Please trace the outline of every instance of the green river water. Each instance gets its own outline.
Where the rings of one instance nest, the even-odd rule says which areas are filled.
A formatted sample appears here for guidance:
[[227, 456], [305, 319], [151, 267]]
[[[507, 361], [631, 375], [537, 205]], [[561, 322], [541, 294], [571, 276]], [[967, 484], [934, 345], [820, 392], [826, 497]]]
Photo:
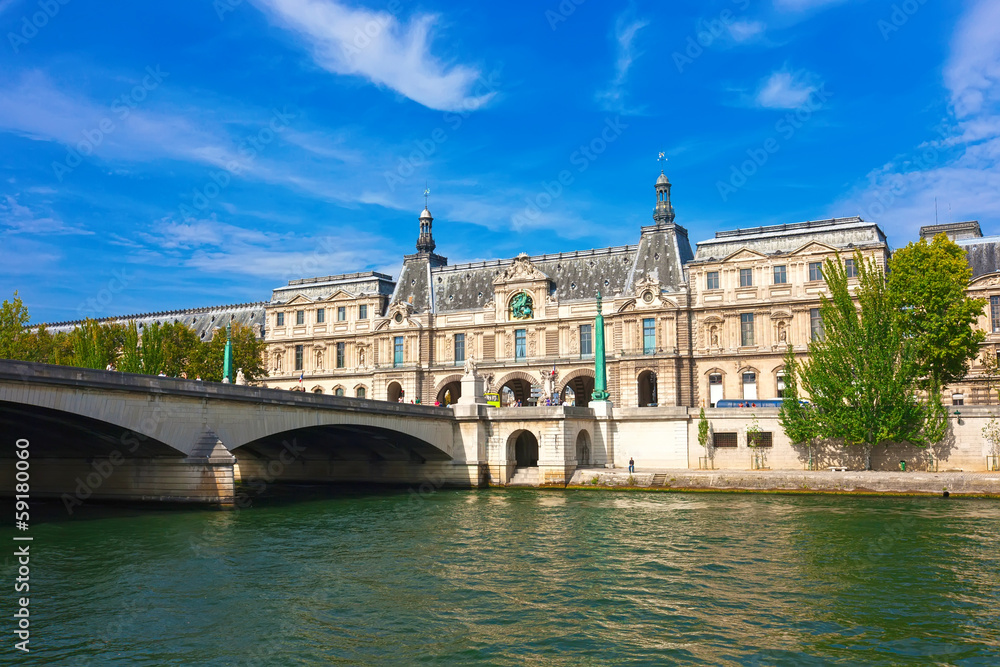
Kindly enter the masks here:
[[[16, 653], [9, 612], [0, 664], [129, 665], [524, 664], [551, 665], [660, 664], [786, 665], [1000, 665], [1000, 502], [968, 499], [519, 490], [439, 491], [423, 497], [402, 491], [293, 489], [294, 496], [261, 501], [236, 512], [83, 507], [71, 519], [54, 503], [31, 525], [31, 654]], [[8, 586], [3, 610], [13, 609], [15, 566], [8, 557], [3, 568]]]

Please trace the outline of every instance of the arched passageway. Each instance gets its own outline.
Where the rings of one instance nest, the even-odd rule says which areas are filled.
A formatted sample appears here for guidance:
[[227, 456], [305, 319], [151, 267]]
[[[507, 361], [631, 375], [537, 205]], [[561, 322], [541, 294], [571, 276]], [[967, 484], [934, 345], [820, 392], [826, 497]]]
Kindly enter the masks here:
[[502, 402], [503, 405], [510, 405], [520, 400], [521, 405], [527, 405], [535, 400], [532, 396], [532, 386], [527, 380], [516, 378], [507, 381], [500, 389], [502, 400], [505, 396], [508, 402]]
[[400, 400], [404, 394], [402, 387], [398, 382], [391, 382], [387, 388], [387, 401], [392, 402], [400, 402]]
[[437, 398], [438, 403], [443, 406], [453, 404], [457, 402], [461, 395], [461, 381], [452, 381], [443, 386], [438, 393]]
[[564, 404], [574, 405], [580, 407], [586, 407], [591, 400], [591, 396], [594, 390], [594, 378], [587, 375], [582, 375], [569, 380], [563, 390], [561, 399]]
[[590, 437], [588, 431], [582, 431], [577, 435], [576, 446], [577, 465], [583, 466], [591, 464], [592, 450]]
[[657, 377], [655, 372], [647, 370], [640, 373], [637, 379], [638, 399], [638, 407], [654, 407], [657, 403]]
[[517, 468], [534, 467], [538, 466], [538, 455], [539, 451], [538, 442], [535, 436], [529, 431], [519, 431], [511, 436], [512, 457]]

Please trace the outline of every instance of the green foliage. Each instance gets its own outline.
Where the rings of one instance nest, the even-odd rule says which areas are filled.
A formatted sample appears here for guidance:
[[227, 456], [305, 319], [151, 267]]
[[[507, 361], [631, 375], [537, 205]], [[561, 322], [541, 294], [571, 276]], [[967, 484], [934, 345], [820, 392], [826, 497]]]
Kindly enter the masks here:
[[70, 334], [73, 352], [72, 365], [80, 367], [104, 370], [110, 366], [114, 367], [117, 362], [118, 356], [124, 342], [125, 326], [113, 323], [103, 325], [95, 320], [88, 318], [83, 325], [73, 330]]
[[24, 305], [16, 290], [13, 295], [13, 301], [4, 300], [0, 308], [0, 359], [31, 360], [33, 346], [28, 328], [29, 316], [28, 310]]
[[925, 446], [929, 409], [916, 398], [920, 368], [915, 357], [915, 340], [904, 331], [889, 294], [887, 284], [879, 266], [855, 252], [859, 283], [856, 294], [857, 304], [851, 296], [844, 267], [839, 258], [825, 262], [824, 275], [831, 292], [831, 299], [823, 298], [821, 306], [825, 335], [809, 344], [810, 359], [800, 365], [801, 386], [810, 396], [814, 408], [804, 411], [815, 437], [843, 442], [846, 446], [863, 448], [869, 469], [871, 448], [893, 442], [907, 442]]
[[790, 344], [784, 356], [785, 383], [784, 400], [780, 409], [780, 422], [785, 433], [793, 444], [809, 444], [816, 436], [815, 419], [812, 413], [812, 406], [803, 405], [798, 390], [800, 370], [793, 348]]
[[903, 331], [913, 339], [921, 387], [932, 392], [964, 377], [968, 372], [970, 360], [976, 357], [986, 333], [973, 326], [982, 313], [986, 300], [967, 297], [965, 290], [972, 276], [972, 270], [967, 261], [965, 250], [941, 233], [930, 244], [924, 238], [895, 252], [890, 263], [888, 290], [892, 307]]
[[123, 336], [122, 350], [117, 365], [117, 370], [128, 373], [142, 373], [142, 357], [139, 340], [138, 329], [137, 325], [135, 321], [130, 321], [126, 327]]
[[990, 455], [995, 456], [1000, 455], [1000, 424], [994, 416], [982, 429], [982, 437], [990, 444]]
[[164, 335], [163, 326], [157, 321], [144, 327], [141, 338], [142, 372], [149, 375], [157, 375], [164, 371]]
[[[253, 382], [266, 376], [264, 364], [264, 353], [266, 349], [266, 343], [255, 336], [253, 329], [236, 323], [232, 329], [233, 359], [233, 368], [242, 370], [247, 382]], [[192, 356], [188, 372], [189, 377], [198, 376], [207, 381], [221, 382], [223, 377], [223, 366], [226, 337], [224, 327], [215, 330], [212, 340], [196, 348]]]
[[747, 443], [748, 447], [756, 448], [760, 437], [761, 431], [757, 417], [755, 415], [751, 415], [751, 422], [746, 429]]
[[707, 448], [709, 439], [709, 423], [706, 417], [703, 406], [700, 410], [698, 430], [698, 439], [699, 443], [703, 448]]

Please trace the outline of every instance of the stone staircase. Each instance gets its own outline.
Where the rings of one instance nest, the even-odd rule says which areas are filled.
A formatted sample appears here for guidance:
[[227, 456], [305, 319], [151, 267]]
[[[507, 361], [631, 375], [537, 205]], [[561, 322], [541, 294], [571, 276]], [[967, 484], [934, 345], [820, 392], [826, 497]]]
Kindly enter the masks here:
[[515, 473], [508, 483], [508, 486], [538, 486], [540, 481], [539, 474], [539, 469], [536, 467], [517, 468]]
[[665, 485], [667, 474], [665, 473], [655, 473], [650, 486], [655, 487], [661, 487]]

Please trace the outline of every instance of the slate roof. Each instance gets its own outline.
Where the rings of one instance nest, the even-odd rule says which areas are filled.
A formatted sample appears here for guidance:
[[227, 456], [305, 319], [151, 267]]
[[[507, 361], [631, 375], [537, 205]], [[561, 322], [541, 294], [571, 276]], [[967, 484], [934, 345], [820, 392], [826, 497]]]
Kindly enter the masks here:
[[[126, 324], [130, 321], [136, 321], [141, 329], [155, 322], [166, 323], [180, 322], [194, 329], [201, 340], [206, 342], [211, 340], [216, 329], [225, 327], [227, 323], [232, 322], [256, 328], [259, 337], [264, 338], [265, 313], [264, 308], [267, 302], [248, 303], [146, 313], [100, 318], [95, 318], [100, 324], [117, 323]], [[83, 324], [85, 320], [76, 320], [44, 324], [50, 333], [68, 332]]]
[[811, 242], [818, 242], [837, 248], [862, 247], [877, 245], [887, 245], [886, 237], [876, 223], [865, 221], [859, 217], [848, 217], [741, 229], [717, 232], [715, 238], [698, 242], [694, 262], [720, 260], [745, 247], [765, 255], [792, 252]]
[[355, 295], [379, 294], [388, 296], [394, 289], [395, 283], [390, 275], [372, 271], [368, 271], [301, 279], [290, 280], [287, 285], [276, 288], [272, 291], [271, 304], [277, 304], [284, 303], [300, 294], [311, 299], [325, 298], [337, 291], [342, 291]]
[[967, 260], [972, 269], [972, 280], [981, 276], [1000, 271], [1000, 236], [988, 236], [985, 237], [961, 239], [955, 242], [965, 249], [967, 254]]

